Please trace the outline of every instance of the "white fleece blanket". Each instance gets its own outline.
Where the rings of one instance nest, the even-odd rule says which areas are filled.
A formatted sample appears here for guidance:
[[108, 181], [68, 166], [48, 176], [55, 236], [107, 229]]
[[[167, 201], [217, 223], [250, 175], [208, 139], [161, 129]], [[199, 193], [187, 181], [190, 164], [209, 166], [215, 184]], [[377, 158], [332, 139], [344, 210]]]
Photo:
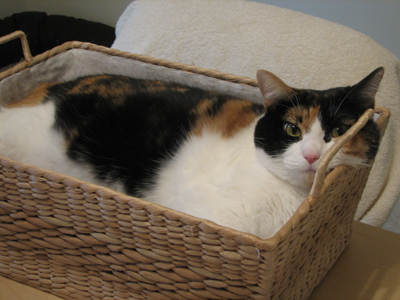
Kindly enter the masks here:
[[241, 0], [136, 0], [129, 5], [117, 23], [116, 33], [117, 37], [112, 47], [122, 50], [151, 56], [239, 75], [254, 78], [258, 69], [265, 69], [274, 73], [291, 86], [301, 88], [323, 89], [337, 86], [355, 84], [379, 66], [385, 66], [385, 75], [376, 98], [377, 104], [390, 108], [392, 116], [384, 139], [357, 212], [356, 219], [372, 225], [381, 226], [386, 220], [399, 196], [400, 178], [400, 134], [398, 126], [400, 119], [400, 109], [399, 100], [400, 94], [399, 77], [400, 63], [394, 55], [365, 35], [341, 25], [301, 13], [269, 5]]

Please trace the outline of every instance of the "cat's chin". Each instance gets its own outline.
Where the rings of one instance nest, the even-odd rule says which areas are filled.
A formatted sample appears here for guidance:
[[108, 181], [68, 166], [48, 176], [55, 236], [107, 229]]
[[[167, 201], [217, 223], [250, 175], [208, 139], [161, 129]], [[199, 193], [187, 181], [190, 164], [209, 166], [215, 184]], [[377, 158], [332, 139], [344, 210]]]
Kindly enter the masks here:
[[306, 165], [300, 166], [295, 166], [291, 165], [289, 166], [285, 163], [284, 163], [282, 158], [276, 157], [274, 158], [268, 155], [266, 155], [264, 151], [258, 148], [257, 155], [263, 166], [268, 170], [275, 176], [304, 192], [308, 193], [314, 181], [315, 174], [315, 170]]
[[311, 188], [313, 184], [316, 172], [315, 170], [309, 169], [309, 170], [293, 172], [292, 170], [292, 173], [288, 172], [288, 174], [289, 178], [286, 178], [286, 181], [297, 187], [304, 192], [308, 193]]

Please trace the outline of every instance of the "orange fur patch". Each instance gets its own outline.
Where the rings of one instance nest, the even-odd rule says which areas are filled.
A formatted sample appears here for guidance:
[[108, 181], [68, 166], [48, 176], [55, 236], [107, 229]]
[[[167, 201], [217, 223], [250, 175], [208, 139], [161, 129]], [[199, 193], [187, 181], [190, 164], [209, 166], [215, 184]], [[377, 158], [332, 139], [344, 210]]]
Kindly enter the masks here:
[[34, 89], [31, 93], [31, 94], [22, 100], [8, 104], [8, 108], [30, 107], [33, 107], [39, 105], [45, 100], [48, 93], [48, 88], [54, 84], [46, 83], [45, 83]]
[[85, 93], [87, 94], [92, 93], [98, 89], [97, 84], [99, 80], [104, 79], [110, 77], [107, 75], [101, 75], [97, 76], [92, 76], [85, 78], [80, 79], [78, 84], [72, 89], [68, 91], [68, 94], [78, 94]]
[[204, 129], [207, 129], [212, 131], [221, 133], [222, 137], [229, 138], [248, 126], [255, 121], [258, 116], [252, 109], [252, 103], [246, 100], [228, 101], [222, 105], [220, 109], [216, 114], [211, 116], [209, 112], [213, 104], [213, 100], [204, 100], [196, 107], [196, 112], [199, 116], [196, 126], [192, 131], [194, 135], [201, 135]]
[[302, 133], [304, 134], [309, 131], [312, 125], [315, 121], [317, 119], [320, 107], [303, 108], [299, 107], [294, 107], [287, 112], [287, 121], [297, 126], [301, 129]]
[[369, 147], [366, 143], [364, 138], [362, 137], [360, 133], [356, 135], [351, 139], [351, 140], [342, 147], [341, 151], [347, 155], [352, 155], [358, 157], [363, 158], [367, 155], [366, 154], [369, 149]]
[[[161, 92], [165, 90], [167, 90], [167, 85], [165, 82], [159, 81], [155, 80], [157, 81], [146, 81], [144, 82], [145, 86], [149, 92]], [[181, 86], [168, 86], [168, 90], [180, 92], [185, 92], [189, 90], [187, 87]]]
[[147, 91], [152, 92], [160, 92], [166, 90], [166, 84], [164, 82], [158, 81], [145, 81], [144, 84]]
[[[111, 80], [109, 85], [99, 81], [109, 78], [109, 75], [100, 75], [98, 76], [90, 77], [82, 79], [74, 88], [68, 91], [68, 95], [80, 95], [96, 94], [103, 96], [103, 97], [113, 101], [115, 105], [123, 105], [126, 98], [122, 96], [132, 92], [131, 86], [127, 82], [121, 81], [115, 81]], [[111, 84], [115, 84], [114, 86]]]
[[[123, 105], [126, 98], [124, 95], [135, 93], [135, 91], [132, 87], [128, 81], [121, 80], [117, 81], [113, 80], [107, 81], [102, 80], [109, 78], [109, 75], [99, 75], [82, 79], [75, 87], [68, 92], [69, 95], [77, 94], [96, 94], [101, 95], [106, 98], [114, 102], [116, 106]], [[171, 88], [167, 86], [166, 83], [159, 81], [144, 81], [142, 86], [140, 88], [141, 91], [147, 90], [148, 92], [155, 93], [164, 91]], [[173, 88], [175, 90], [181, 92], [187, 91], [187, 88], [178, 86]]]

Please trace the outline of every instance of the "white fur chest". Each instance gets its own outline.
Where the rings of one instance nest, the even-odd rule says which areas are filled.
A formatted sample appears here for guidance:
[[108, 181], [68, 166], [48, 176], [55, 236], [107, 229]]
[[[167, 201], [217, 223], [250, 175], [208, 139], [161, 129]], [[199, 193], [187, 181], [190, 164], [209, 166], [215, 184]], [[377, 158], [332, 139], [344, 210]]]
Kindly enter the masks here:
[[254, 126], [244, 130], [231, 139], [222, 138], [217, 134], [205, 130], [201, 136], [192, 136], [160, 172], [155, 188], [148, 192], [144, 192], [144, 197], [148, 200], [194, 216], [211, 220], [221, 225], [257, 235], [263, 238], [271, 236], [288, 220], [304, 198], [295, 188], [272, 174], [262, 165], [257, 157], [253, 139]]

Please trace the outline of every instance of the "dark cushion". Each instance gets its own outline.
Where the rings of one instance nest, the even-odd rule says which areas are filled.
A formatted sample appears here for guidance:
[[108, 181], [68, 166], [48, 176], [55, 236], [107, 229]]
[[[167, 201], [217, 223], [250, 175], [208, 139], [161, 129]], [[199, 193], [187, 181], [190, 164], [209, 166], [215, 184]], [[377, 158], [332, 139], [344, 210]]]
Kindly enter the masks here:
[[[0, 21], [0, 36], [6, 35], [18, 30], [24, 31], [27, 37], [32, 55], [35, 56], [66, 42], [75, 40], [85, 42], [90, 42], [99, 45], [110, 47], [115, 39], [115, 29], [104, 24], [60, 15], [48, 15], [42, 12], [24, 12], [15, 14]], [[20, 41], [19, 39], [0, 45], [0, 68], [19, 61], [23, 58], [22, 50]]]

